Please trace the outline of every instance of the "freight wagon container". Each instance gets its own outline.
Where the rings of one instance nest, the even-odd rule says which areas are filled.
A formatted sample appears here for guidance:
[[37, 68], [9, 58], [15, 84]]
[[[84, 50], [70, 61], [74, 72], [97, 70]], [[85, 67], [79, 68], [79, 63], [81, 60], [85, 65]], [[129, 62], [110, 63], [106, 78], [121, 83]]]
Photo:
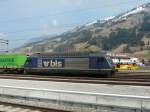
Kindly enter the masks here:
[[6, 71], [18, 71], [23, 72], [24, 66], [27, 60], [27, 56], [22, 54], [0, 54], [0, 69]]

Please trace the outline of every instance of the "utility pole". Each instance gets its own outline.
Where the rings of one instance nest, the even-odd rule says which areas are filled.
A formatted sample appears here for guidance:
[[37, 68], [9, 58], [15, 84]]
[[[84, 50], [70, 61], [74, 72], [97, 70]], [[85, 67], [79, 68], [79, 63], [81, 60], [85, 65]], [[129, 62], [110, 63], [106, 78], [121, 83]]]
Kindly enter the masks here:
[[9, 41], [5, 39], [0, 39], [0, 53], [8, 53], [9, 52], [8, 47]]

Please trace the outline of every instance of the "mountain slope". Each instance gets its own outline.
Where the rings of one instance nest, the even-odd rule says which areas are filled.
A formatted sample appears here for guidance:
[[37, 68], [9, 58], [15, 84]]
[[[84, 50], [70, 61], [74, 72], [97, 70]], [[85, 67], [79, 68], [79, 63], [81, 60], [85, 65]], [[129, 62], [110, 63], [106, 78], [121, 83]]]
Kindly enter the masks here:
[[149, 3], [133, 9], [125, 13], [119, 15], [115, 17], [110, 17], [103, 20], [99, 20], [91, 22], [76, 28], [71, 31], [66, 32], [58, 36], [55, 36], [51, 38], [47, 38], [43, 40], [40, 41], [27, 44], [19, 48], [15, 49], [15, 51], [20, 52], [26, 53], [43, 52], [51, 52], [56, 51], [54, 52], [75, 51], [81, 51], [90, 50], [94, 51], [107, 50], [115, 52], [125, 52], [132, 53], [139, 52], [145, 50], [150, 50], [150, 3]]

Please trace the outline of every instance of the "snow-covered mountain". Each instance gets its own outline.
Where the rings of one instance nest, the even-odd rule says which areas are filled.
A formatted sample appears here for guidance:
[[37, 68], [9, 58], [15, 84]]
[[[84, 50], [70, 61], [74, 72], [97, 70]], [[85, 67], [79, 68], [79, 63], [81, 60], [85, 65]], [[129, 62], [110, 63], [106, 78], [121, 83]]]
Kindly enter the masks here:
[[139, 13], [146, 12], [147, 8], [147, 5], [142, 5], [142, 6], [135, 8], [127, 12], [122, 14], [122, 15], [117, 16], [113, 21], [115, 21], [115, 22], [127, 19], [128, 17], [135, 14], [135, 15]]
[[112, 16], [99, 20], [98, 20], [91, 22], [87, 23], [86, 26], [92, 25], [98, 23], [103, 23], [108, 21], [112, 21], [115, 22], [127, 19], [127, 17], [132, 16], [130, 15], [136, 14], [147, 11], [147, 9], [145, 9], [149, 6], [147, 5], [143, 5], [141, 6], [140, 6], [131, 10], [127, 12], [122, 14], [115, 17], [116, 16]]
[[140, 6], [135, 8], [127, 12], [126, 12], [114, 17], [110, 17], [93, 21], [83, 25], [77, 27], [72, 30], [51, 38], [44, 39], [38, 42], [31, 43], [24, 46], [15, 50], [16, 51], [28, 53], [39, 52], [51, 52], [55, 51], [56, 52], [71, 51], [92, 50], [96, 51], [103, 50], [107, 50], [115, 52], [138, 52], [142, 50], [150, 50], [150, 3]]
[[119, 21], [126, 19], [130, 16], [134, 14], [138, 14], [139, 13], [148, 11], [147, 10], [148, 4], [146, 4], [141, 6], [140, 6], [129, 11], [119, 15], [115, 17], [116, 16], [112, 16], [102, 19], [93, 21], [86, 24], [85, 26], [89, 26], [94, 24], [107, 22], [110, 21], [116, 22]]

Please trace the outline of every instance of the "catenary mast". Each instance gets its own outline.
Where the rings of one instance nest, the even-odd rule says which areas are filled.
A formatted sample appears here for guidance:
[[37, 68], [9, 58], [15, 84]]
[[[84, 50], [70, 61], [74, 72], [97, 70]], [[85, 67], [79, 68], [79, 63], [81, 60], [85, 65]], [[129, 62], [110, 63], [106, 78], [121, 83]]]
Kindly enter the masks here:
[[8, 53], [9, 52], [8, 47], [9, 41], [5, 39], [0, 39], [0, 53]]

